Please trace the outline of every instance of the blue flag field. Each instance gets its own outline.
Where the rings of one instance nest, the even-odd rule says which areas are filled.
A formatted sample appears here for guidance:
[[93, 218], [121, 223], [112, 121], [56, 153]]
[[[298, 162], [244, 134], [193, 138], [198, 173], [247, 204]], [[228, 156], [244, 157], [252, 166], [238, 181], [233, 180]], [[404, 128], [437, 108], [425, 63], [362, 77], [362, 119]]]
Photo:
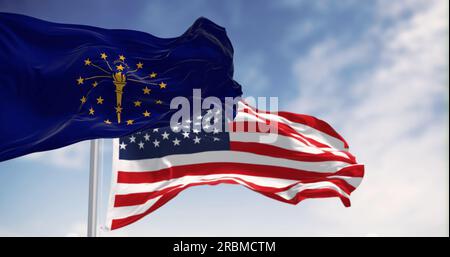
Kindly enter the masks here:
[[104, 29], [95, 27], [52, 23], [21, 15], [0, 13], [0, 125], [0, 162], [34, 152], [54, 149], [87, 139], [120, 137], [142, 129], [167, 126], [171, 116], [176, 110], [171, 110], [169, 105], [172, 98], [183, 95], [192, 101], [192, 89], [201, 89], [202, 97], [214, 96], [220, 98], [241, 96], [242, 92], [239, 84], [233, 80], [233, 49], [224, 29], [205, 18], [200, 18], [181, 36], [173, 38], [159, 38], [147, 33], [137, 31]]

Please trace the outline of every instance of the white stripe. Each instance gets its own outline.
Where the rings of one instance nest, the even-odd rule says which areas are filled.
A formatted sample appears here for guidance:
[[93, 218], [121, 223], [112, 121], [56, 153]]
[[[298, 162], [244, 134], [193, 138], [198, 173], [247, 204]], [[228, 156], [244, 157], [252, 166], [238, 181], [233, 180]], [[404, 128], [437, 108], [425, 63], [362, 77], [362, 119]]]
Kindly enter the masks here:
[[307, 189], [322, 189], [326, 188], [331, 189], [338, 192], [340, 194], [349, 199], [349, 195], [343, 191], [343, 190], [333, 183], [328, 181], [323, 181], [321, 182], [312, 183], [304, 184], [300, 183], [285, 191], [277, 193], [276, 194], [288, 200], [290, 200], [295, 197], [298, 193]]
[[239, 178], [251, 183], [261, 186], [276, 188], [281, 188], [298, 182], [297, 180], [283, 179], [268, 177], [262, 177], [245, 175], [235, 174], [216, 174], [212, 175], [188, 176], [151, 183], [128, 184], [122, 183], [118, 183], [116, 192], [119, 194], [126, 194], [146, 192], [150, 192], [162, 190], [168, 187], [178, 186], [182, 186], [198, 182], [228, 178]]
[[[191, 183], [201, 182], [207, 180], [214, 180], [228, 178], [239, 178], [259, 186], [275, 188], [280, 188], [288, 186], [298, 182], [298, 180], [285, 179], [279, 178], [244, 175], [229, 173], [222, 173], [224, 174], [205, 175], [189, 176], [185, 176], [178, 178], [151, 183], [138, 183], [134, 184], [122, 183], [118, 183], [116, 186], [116, 190], [117, 194], [126, 194], [146, 192], [150, 192], [159, 191], [170, 187], [187, 185]], [[357, 178], [342, 176], [335, 176], [335, 177], [343, 180], [349, 183], [349, 184], [360, 183], [362, 178]]]
[[297, 169], [314, 172], [336, 172], [341, 169], [352, 165], [344, 162], [336, 161], [312, 162], [305, 162], [272, 157], [245, 152], [231, 151], [207, 151], [209, 152], [204, 152], [188, 154], [182, 154], [170, 155], [160, 158], [137, 160], [118, 160], [117, 169], [121, 171], [136, 172], [161, 170], [175, 166], [195, 164], [206, 163], [217, 163], [221, 162], [230, 163], [235, 163], [256, 164]]
[[[329, 135], [321, 131], [309, 126], [300, 123], [296, 123], [285, 118], [277, 115], [276, 114], [258, 113], [257, 114], [260, 118], [257, 117], [252, 114], [246, 113], [240, 110], [235, 117], [234, 121], [255, 121], [264, 122], [267, 120], [271, 120], [283, 123], [291, 127], [299, 133], [304, 135], [317, 141], [330, 146], [337, 149], [342, 150], [347, 150], [344, 146], [344, 142], [339, 139]], [[251, 109], [243, 104], [244, 103], [239, 103], [239, 109], [248, 109], [253, 113], [257, 113], [252, 109]]]
[[119, 219], [124, 218], [135, 215], [141, 214], [148, 210], [153, 204], [162, 197], [162, 195], [151, 199], [150, 199], [146, 202], [145, 203], [140, 205], [130, 206], [118, 207], [110, 208], [108, 214], [110, 219]]
[[362, 177], [358, 177], [342, 176], [327, 176], [327, 178], [335, 178], [344, 180], [349, 184], [356, 188], [359, 186], [362, 181]]
[[[286, 136], [280, 135], [276, 135], [276, 138], [269, 144], [271, 145], [285, 149], [295, 151], [313, 154], [319, 154], [327, 152], [340, 157], [343, 157], [350, 160], [348, 156], [344, 153], [337, 150], [333, 150], [329, 148], [325, 151], [320, 148], [308, 146], [301, 142], [293, 138]], [[262, 137], [268, 134], [263, 133], [250, 132], [230, 132], [230, 141], [240, 142], [244, 142], [263, 143], [260, 141], [263, 141]]]
[[[252, 189], [257, 190], [247, 183], [248, 182], [260, 185], [260, 181], [269, 182], [276, 182], [271, 185], [279, 184], [275, 187], [279, 188], [288, 186], [296, 183], [298, 181], [292, 180], [287, 180], [268, 178], [258, 179], [257, 177], [247, 176], [243, 176], [220, 174], [222, 175], [194, 176], [188, 176], [177, 179], [168, 180], [169, 184], [165, 185], [161, 188], [155, 189], [158, 183], [146, 184], [136, 184], [132, 186], [123, 184], [118, 184], [118, 190], [117, 194], [124, 194], [147, 192], [155, 191], [151, 189], [159, 190], [171, 186], [177, 186], [176, 191], [187, 186], [192, 183], [201, 182], [207, 182], [220, 181], [226, 179], [233, 180]], [[336, 191], [348, 198], [349, 196], [337, 186], [331, 182], [324, 181], [326, 182], [318, 182], [306, 184], [302, 184], [300, 183], [285, 191], [277, 193], [280, 196], [288, 200], [294, 198], [296, 194], [306, 189], [313, 189], [328, 188]], [[158, 196], [145, 202], [144, 204], [132, 206], [117, 207], [110, 209], [109, 216], [112, 219], [119, 219], [144, 213], [146, 211], [162, 196]], [[130, 191], [130, 188], [139, 189], [137, 192], [133, 190]], [[235, 178], [237, 178], [243, 179], [241, 180]]]
[[[231, 174], [233, 175], [222, 174], [217, 175], [195, 176], [187, 176], [180, 178], [159, 182], [148, 184], [117, 184], [115, 194], [118, 195], [124, 195], [134, 193], [150, 192], [163, 189], [169, 187], [178, 186], [174, 189], [178, 190], [187, 186], [190, 184], [198, 182], [209, 182], [218, 181], [226, 179], [233, 180], [240, 184], [244, 185], [250, 188], [254, 188], [246, 182], [250, 182], [255, 184], [262, 181], [273, 186], [279, 187], [283, 187], [297, 183], [297, 181], [293, 180], [266, 178], [261, 179], [257, 177]], [[151, 207], [162, 196], [158, 196], [145, 202], [146, 203], [140, 205], [110, 208], [108, 214], [108, 219], [118, 219], [143, 213]], [[238, 178], [245, 180], [243, 181], [236, 178]]]
[[[320, 154], [325, 152], [317, 147], [312, 147], [308, 146], [301, 142], [293, 138], [286, 136], [280, 135], [278, 134], [270, 144], [271, 145], [290, 150], [307, 153], [316, 154]], [[261, 137], [267, 135], [266, 133], [250, 132], [230, 132], [230, 141], [243, 142], [247, 142], [262, 143]]]

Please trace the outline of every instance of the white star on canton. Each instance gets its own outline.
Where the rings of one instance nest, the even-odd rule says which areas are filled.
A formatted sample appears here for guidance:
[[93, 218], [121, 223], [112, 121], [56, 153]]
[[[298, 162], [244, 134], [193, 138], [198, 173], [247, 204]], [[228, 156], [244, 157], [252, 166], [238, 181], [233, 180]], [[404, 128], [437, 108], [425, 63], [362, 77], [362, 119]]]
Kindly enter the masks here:
[[180, 139], [179, 141], [176, 137], [175, 140], [171, 141], [174, 143], [174, 146], [179, 146], [180, 144]]
[[220, 138], [214, 137], [213, 139], [214, 143], [216, 141], [220, 141]]
[[200, 144], [200, 140], [202, 139], [196, 136], [194, 139], [194, 144]]
[[186, 123], [190, 124], [191, 123], [193, 122], [189, 119], [185, 121], [187, 122]]
[[169, 139], [169, 137], [170, 133], [169, 135], [166, 131], [162, 134], [161, 134], [164, 140], [165, 139]]
[[205, 118], [205, 120], [206, 122], [210, 122], [211, 118], [212, 117], [209, 117]]
[[190, 133], [186, 131], [182, 133], [183, 137], [185, 138], [189, 138], [189, 135]]
[[136, 142], [135, 141], [136, 138], [133, 136], [132, 136], [128, 139], [130, 139], [130, 143]]
[[202, 117], [204, 116], [201, 115], [197, 116], [197, 119], [202, 119]]
[[159, 141], [156, 139], [153, 141], [154, 147], [159, 147], [160, 141]]
[[158, 132], [158, 130], [160, 129], [157, 128], [153, 129], [153, 132]]
[[150, 137], [151, 136], [146, 133], [144, 136], [145, 141], [149, 141]]
[[221, 112], [220, 108], [219, 110], [217, 110], [215, 114], [217, 115], [221, 113]]
[[143, 149], [144, 148], [144, 144], [141, 140], [140, 143], [137, 145], [139, 145], [139, 149]]
[[214, 134], [218, 134], [219, 132], [220, 131], [216, 128], [214, 128], [213, 133]]
[[180, 128], [178, 125], [180, 124], [177, 125], [173, 127], [172, 126], [172, 131], [175, 132], [179, 132]]
[[207, 129], [211, 126], [207, 124], [202, 127], [205, 129]]
[[211, 114], [212, 110], [208, 110], [207, 113], [207, 114]]
[[193, 133], [198, 134], [200, 131], [197, 129], [193, 129]]
[[120, 149], [122, 149], [126, 150], [127, 143], [126, 145], [123, 141], [119, 146], [120, 146]]

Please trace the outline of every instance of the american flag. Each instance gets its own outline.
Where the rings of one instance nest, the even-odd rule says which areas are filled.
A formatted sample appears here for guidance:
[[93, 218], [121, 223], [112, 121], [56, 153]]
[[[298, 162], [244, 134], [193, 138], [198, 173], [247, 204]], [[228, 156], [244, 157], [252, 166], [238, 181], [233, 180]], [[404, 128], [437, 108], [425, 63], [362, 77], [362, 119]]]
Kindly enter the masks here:
[[[205, 117], [200, 115], [175, 126], [144, 131], [114, 140], [113, 161], [113, 181], [106, 225], [108, 229], [114, 230], [137, 221], [159, 208], [186, 188], [199, 185], [214, 185], [222, 183], [239, 184], [259, 193], [283, 202], [294, 204], [308, 198], [339, 197], [345, 206], [350, 206], [349, 194], [361, 183], [364, 172], [364, 166], [357, 163], [355, 157], [349, 153], [346, 141], [327, 123], [311, 116], [284, 112], [272, 113], [258, 110], [240, 101], [236, 117], [229, 125], [229, 132], [209, 127], [208, 122], [200, 124], [208, 131], [195, 129], [188, 131], [195, 124], [199, 124]], [[275, 132], [269, 128], [278, 128]], [[272, 142], [268, 136], [274, 136]]]

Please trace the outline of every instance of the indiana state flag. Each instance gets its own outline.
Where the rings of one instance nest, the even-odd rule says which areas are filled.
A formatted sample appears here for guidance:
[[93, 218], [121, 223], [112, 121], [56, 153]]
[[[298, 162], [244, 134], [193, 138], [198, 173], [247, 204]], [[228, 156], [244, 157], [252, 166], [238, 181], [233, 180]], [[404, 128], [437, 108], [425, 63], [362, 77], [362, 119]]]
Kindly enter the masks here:
[[226, 34], [225, 29], [204, 18], [199, 18], [183, 35], [173, 38], [159, 38], [146, 33], [128, 30], [114, 30], [85, 26], [52, 23], [21, 15], [0, 13], [0, 162], [33, 152], [54, 149], [87, 139], [121, 137], [139, 130], [169, 125], [171, 114], [177, 110], [170, 110], [170, 100], [177, 96], [186, 96], [191, 102], [193, 89], [201, 89], [202, 97], [214, 96], [220, 98], [241, 96], [241, 86], [233, 80], [233, 48]]

